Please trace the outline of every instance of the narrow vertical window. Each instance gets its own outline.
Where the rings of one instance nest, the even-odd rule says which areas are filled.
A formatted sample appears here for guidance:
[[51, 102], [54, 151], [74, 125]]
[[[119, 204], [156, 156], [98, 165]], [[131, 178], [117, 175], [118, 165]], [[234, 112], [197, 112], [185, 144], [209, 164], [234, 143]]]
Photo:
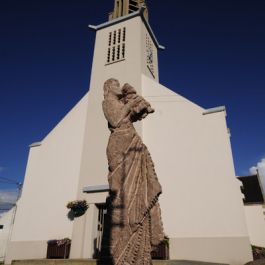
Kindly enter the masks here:
[[112, 61], [115, 61], [115, 45], [112, 49]]
[[119, 1], [117, 1], [117, 10], [118, 16], [121, 16], [120, 10]]
[[117, 48], [117, 60], [121, 59], [120, 58], [120, 45], [118, 45]]
[[122, 46], [122, 57], [124, 60], [125, 56], [125, 43], [123, 43]]
[[155, 78], [154, 56], [153, 45], [153, 44], [149, 36], [146, 33], [146, 61], [147, 67], [151, 73], [154, 78]]
[[113, 41], [113, 45], [117, 44], [116, 43], [116, 31], [114, 31]]
[[110, 32], [109, 35], [109, 46], [111, 46], [112, 36], [112, 32]]
[[125, 42], [126, 38], [126, 28], [124, 26], [123, 31], [123, 42]]
[[111, 49], [109, 47], [108, 50], [107, 60], [108, 64], [110, 61], [110, 57]]
[[121, 41], [121, 29], [119, 29], [118, 32], [118, 43], [122, 42]]

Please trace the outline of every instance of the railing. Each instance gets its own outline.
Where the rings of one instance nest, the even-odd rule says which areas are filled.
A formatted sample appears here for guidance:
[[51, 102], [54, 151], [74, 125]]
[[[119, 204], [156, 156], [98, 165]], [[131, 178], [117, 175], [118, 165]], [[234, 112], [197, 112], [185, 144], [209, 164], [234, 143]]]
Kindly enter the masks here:
[[71, 244], [67, 243], [59, 245], [58, 244], [56, 240], [52, 241], [50, 241], [48, 242], [47, 253], [47, 259], [68, 259], [69, 257]]

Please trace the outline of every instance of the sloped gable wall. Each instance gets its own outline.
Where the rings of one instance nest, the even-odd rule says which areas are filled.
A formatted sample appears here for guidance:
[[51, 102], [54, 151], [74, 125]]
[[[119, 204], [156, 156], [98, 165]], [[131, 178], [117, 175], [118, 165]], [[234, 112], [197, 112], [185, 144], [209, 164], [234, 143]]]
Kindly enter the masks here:
[[[250, 251], [248, 235], [244, 215], [242, 198], [235, 174], [228, 130], [226, 125], [225, 112], [203, 115], [204, 109], [172, 91], [143, 75], [142, 80], [143, 95], [151, 104], [156, 112], [143, 120], [143, 140], [148, 147], [155, 164], [156, 171], [163, 188], [163, 193], [160, 200], [164, 225], [166, 234], [171, 238], [171, 258], [181, 258], [213, 261], [235, 263], [234, 258], [241, 256], [239, 262], [244, 262], [252, 259]], [[223, 256], [211, 257], [207, 252], [210, 245], [215, 246], [223, 246]], [[241, 250], [235, 246], [235, 255], [229, 250], [228, 245], [235, 245], [238, 238], [242, 240]], [[184, 243], [180, 239], [191, 239], [183, 249]], [[219, 242], [225, 239], [230, 239], [229, 244]], [[187, 245], [194, 246], [190, 254]], [[195, 254], [196, 243], [198, 250], [200, 246], [200, 253]], [[242, 250], [244, 244], [244, 255], [239, 254]], [[207, 243], [202, 241], [208, 239]]]
[[[42, 142], [41, 146], [31, 148], [26, 173], [22, 196], [19, 202], [12, 240], [16, 241], [23, 240], [40, 240], [66, 237], [70, 237], [72, 224], [67, 217], [67, 212], [66, 205], [68, 201], [76, 199], [79, 176], [80, 164], [84, 135], [86, 112], [88, 95], [86, 95], [65, 117], [51, 132]], [[56, 218], [56, 222], [54, 222], [53, 218]]]

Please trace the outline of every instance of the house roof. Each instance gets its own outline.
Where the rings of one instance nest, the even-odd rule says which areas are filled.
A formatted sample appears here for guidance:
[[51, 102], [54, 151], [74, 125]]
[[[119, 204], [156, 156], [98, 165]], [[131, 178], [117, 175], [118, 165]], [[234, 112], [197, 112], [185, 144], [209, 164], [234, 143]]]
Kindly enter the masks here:
[[258, 175], [253, 175], [249, 176], [245, 176], [239, 177], [237, 178], [242, 182], [243, 186], [242, 186], [241, 190], [245, 197], [244, 202], [246, 204], [263, 204], [264, 202], [264, 200], [261, 186]]

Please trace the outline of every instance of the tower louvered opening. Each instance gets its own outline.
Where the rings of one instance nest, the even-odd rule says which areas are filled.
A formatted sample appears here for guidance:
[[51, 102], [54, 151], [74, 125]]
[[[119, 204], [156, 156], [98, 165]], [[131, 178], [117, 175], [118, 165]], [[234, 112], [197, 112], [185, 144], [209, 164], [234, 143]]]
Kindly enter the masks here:
[[129, 13], [135, 12], [135, 11], [139, 10], [139, 5], [138, 1], [132, 0], [130, 0], [129, 3]]
[[126, 44], [125, 46], [126, 40], [126, 27], [122, 27], [124, 28], [120, 28], [111, 32], [109, 32], [108, 44], [107, 48], [106, 65], [121, 61], [125, 59], [125, 54]]
[[148, 21], [148, 12], [145, 0], [115, 0], [114, 3], [114, 8], [113, 12], [109, 13], [109, 20], [115, 19], [119, 17], [125, 16], [132, 13], [137, 11], [143, 6], [145, 7], [144, 14], [145, 17]]

